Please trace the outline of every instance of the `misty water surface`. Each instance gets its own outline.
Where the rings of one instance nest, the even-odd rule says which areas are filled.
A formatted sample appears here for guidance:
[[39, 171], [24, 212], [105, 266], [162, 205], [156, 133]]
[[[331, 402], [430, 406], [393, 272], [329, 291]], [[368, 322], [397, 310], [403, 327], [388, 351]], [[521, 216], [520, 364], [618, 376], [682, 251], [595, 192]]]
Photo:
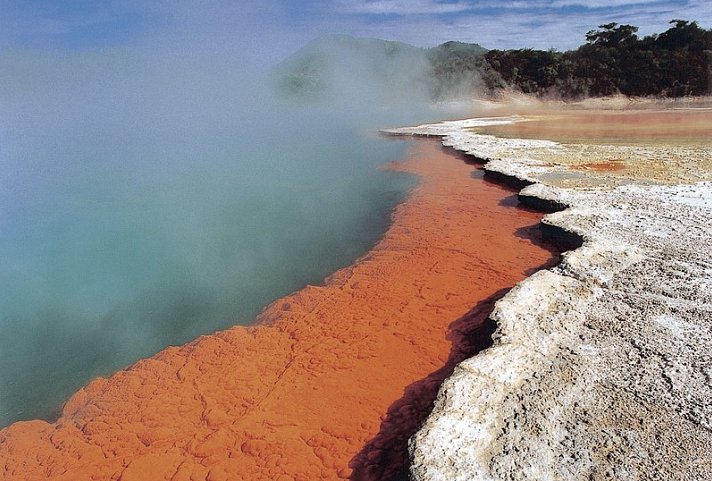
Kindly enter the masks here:
[[70, 53], [22, 51], [0, 52], [0, 337], [0, 427], [18, 419], [51, 418], [71, 393], [96, 375], [105, 375], [162, 349], [232, 325], [250, 323], [263, 305], [308, 283], [316, 283], [365, 252], [386, 228], [393, 206], [402, 200], [414, 178], [378, 170], [379, 164], [404, 157], [405, 142], [382, 139], [372, 133], [375, 128], [436, 118], [442, 115], [400, 89], [401, 105], [384, 105], [388, 92], [365, 92], [343, 86], [344, 97], [325, 103], [296, 105], [273, 98], [268, 71], [247, 72], [240, 58], [209, 51], [147, 53], [139, 49], [102, 50]]

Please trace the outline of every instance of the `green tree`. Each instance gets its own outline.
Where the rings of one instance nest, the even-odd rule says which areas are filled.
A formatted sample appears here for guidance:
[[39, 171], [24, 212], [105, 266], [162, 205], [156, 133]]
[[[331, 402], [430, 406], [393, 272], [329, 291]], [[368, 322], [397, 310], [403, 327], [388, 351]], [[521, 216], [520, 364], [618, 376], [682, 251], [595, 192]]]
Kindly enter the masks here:
[[639, 28], [631, 25], [620, 25], [612, 21], [611, 23], [600, 25], [598, 30], [591, 30], [586, 35], [586, 39], [588, 43], [600, 47], [617, 49], [623, 47], [629, 47], [637, 42], [638, 38], [636, 34]]

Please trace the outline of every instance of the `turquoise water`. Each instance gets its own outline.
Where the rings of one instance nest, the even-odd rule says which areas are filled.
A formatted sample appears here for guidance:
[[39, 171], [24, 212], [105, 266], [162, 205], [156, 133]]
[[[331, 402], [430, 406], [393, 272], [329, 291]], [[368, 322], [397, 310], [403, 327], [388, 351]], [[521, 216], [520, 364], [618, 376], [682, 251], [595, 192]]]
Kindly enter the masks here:
[[336, 105], [298, 106], [281, 103], [229, 68], [226, 75], [197, 75], [193, 64], [170, 71], [134, 60], [103, 55], [77, 60], [0, 57], [4, 77], [0, 77], [0, 259], [0, 427], [21, 419], [54, 417], [67, 397], [96, 375], [107, 375], [157, 351], [236, 324], [249, 324], [266, 303], [310, 283], [316, 283], [368, 250], [387, 226], [393, 207], [403, 199], [414, 178], [377, 169], [380, 164], [403, 157], [407, 144], [373, 135], [374, 128], [441, 116], [427, 109], [390, 109], [356, 108], [359, 102]]

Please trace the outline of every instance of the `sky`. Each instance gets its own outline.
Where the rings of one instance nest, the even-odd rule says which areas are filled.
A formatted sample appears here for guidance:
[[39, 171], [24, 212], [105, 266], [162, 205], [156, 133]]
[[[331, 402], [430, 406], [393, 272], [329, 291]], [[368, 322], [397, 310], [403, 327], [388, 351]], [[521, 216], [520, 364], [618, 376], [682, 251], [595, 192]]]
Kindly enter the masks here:
[[478, 43], [487, 48], [532, 48], [565, 50], [574, 48], [584, 42], [585, 33], [601, 24], [612, 22], [639, 26], [641, 35], [665, 31], [671, 19], [696, 20], [704, 29], [712, 26], [712, 1], [705, 0], [508, 0], [493, 2], [472, 0], [84, 0], [0, 0], [0, 49], [78, 50], [116, 48], [133, 45], [169, 45], [178, 38], [207, 43], [231, 43], [243, 46], [257, 58], [275, 61], [288, 55], [315, 37], [329, 32], [402, 41], [429, 48], [450, 39]]

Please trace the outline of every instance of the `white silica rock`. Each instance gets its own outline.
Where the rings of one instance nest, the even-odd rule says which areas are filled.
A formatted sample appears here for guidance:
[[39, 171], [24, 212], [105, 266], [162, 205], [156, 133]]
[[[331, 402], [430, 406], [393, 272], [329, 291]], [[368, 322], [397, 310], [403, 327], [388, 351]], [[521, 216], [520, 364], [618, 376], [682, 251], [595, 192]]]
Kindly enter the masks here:
[[570, 207], [545, 217], [543, 222], [584, 239], [582, 247], [564, 254], [559, 266], [538, 272], [519, 284], [497, 303], [491, 316], [497, 325], [492, 347], [461, 363], [441, 387], [432, 413], [410, 441], [411, 477], [418, 481], [487, 481], [712, 480], [712, 196], [712, 182], [700, 182], [681, 185], [639, 185], [632, 181], [623, 186], [579, 189], [557, 187], [542, 181], [547, 166], [527, 157], [527, 148], [559, 149], [556, 143], [481, 136], [467, 130], [484, 122], [510, 122], [515, 118], [494, 118], [421, 126], [392, 133], [441, 136], [444, 144], [488, 161], [484, 168], [533, 183], [520, 193], [526, 197], [541, 199]]

